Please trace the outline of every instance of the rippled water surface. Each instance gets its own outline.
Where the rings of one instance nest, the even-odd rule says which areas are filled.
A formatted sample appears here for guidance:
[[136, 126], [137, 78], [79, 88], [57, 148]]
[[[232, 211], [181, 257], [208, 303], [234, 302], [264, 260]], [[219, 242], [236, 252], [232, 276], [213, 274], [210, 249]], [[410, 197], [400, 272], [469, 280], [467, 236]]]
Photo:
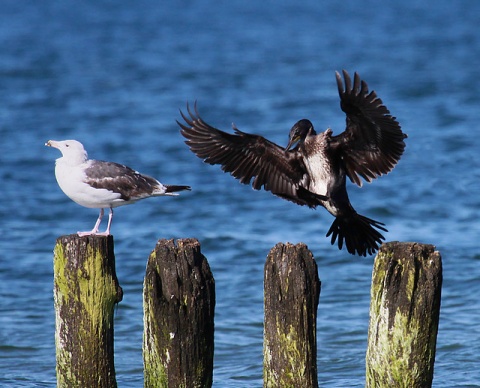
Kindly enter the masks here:
[[480, 149], [478, 119], [480, 103], [480, 31], [478, 27], [479, 1], [472, 1], [337, 2], [333, 1], [233, 1], [121, 2], [101, 1], [69, 2], [4, 0], [0, 14], [0, 177], [2, 185], [0, 210], [0, 386], [56, 386], [55, 367], [52, 249], [58, 236], [92, 228], [98, 211], [82, 208], [65, 197], [56, 184], [53, 170], [58, 151], [43, 146], [48, 139], [74, 138], [83, 142], [91, 157], [125, 163], [166, 183], [191, 185], [193, 189], [177, 198], [156, 198], [118, 209], [113, 225], [117, 274], [125, 293], [115, 315], [115, 361], [119, 387], [142, 387], [142, 285], [147, 257], [159, 238], [198, 237], [215, 277], [217, 289], [214, 387], [257, 387], [262, 385], [263, 268], [268, 251], [278, 242], [305, 242], [315, 255], [322, 284], [318, 318], [318, 367], [321, 387], [363, 387], [372, 257], [358, 258], [332, 247], [324, 236], [332, 220], [327, 211], [306, 209], [242, 185], [216, 167], [203, 164], [184, 144], [175, 122], [187, 101], [196, 101], [205, 120], [227, 131], [233, 121], [243, 131], [259, 133], [285, 146], [289, 129], [299, 118], [308, 117], [320, 131], [329, 126], [338, 134], [344, 127], [344, 116], [339, 107], [334, 70], [358, 71], [396, 116], [409, 136], [405, 155], [392, 173], [360, 188], [349, 186], [351, 200], [358, 212], [387, 223], [387, 240], [414, 241], [434, 244], [443, 256], [444, 280], [434, 379], [434, 387], [480, 387], [480, 223]]

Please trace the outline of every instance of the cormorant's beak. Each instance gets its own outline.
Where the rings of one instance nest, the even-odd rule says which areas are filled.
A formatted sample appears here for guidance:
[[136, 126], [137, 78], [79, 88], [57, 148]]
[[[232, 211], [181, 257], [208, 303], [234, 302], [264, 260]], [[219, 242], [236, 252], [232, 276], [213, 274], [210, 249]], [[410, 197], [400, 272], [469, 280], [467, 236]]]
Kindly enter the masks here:
[[291, 149], [290, 148], [299, 140], [299, 137], [298, 136], [294, 137], [290, 138], [290, 139], [287, 145], [285, 150], [287, 151]]

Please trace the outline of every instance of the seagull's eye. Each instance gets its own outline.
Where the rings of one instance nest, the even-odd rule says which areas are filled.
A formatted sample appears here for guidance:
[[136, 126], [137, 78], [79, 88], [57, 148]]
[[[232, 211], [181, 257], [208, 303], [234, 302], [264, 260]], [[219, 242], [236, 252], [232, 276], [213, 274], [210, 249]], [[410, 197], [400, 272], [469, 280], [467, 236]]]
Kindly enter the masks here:
[[69, 144], [66, 144], [66, 147], [69, 147]]

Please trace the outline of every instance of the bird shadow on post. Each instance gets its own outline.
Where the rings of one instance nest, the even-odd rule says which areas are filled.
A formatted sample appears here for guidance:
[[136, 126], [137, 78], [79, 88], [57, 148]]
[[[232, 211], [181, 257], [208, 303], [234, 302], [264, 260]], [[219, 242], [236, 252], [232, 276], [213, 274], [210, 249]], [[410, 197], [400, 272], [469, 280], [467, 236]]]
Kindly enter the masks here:
[[391, 242], [382, 245], [375, 260], [372, 276], [370, 318], [366, 362], [366, 387], [431, 387], [432, 383], [441, 298], [442, 270], [441, 256], [434, 246], [425, 244]]
[[180, 239], [176, 241], [163, 239], [158, 241], [148, 260], [143, 292], [144, 304], [144, 333], [143, 348], [144, 370], [144, 387], [211, 387], [213, 378], [215, 288], [214, 279], [207, 261], [200, 251], [200, 243], [195, 239]]
[[122, 300], [123, 293], [116, 276], [113, 236], [95, 236], [81, 237], [74, 234], [59, 237], [54, 248], [54, 303], [56, 319], [56, 328], [55, 332], [57, 383], [58, 387], [102, 387], [109, 388], [117, 386], [114, 365], [114, 331], [113, 322], [115, 305]]
[[278, 243], [270, 252], [267, 257], [264, 274], [264, 372], [264, 387], [318, 387], [317, 366], [316, 360], [317, 352], [316, 327], [317, 311], [320, 293], [321, 283], [319, 279], [317, 265], [312, 254], [304, 243], [295, 245]]

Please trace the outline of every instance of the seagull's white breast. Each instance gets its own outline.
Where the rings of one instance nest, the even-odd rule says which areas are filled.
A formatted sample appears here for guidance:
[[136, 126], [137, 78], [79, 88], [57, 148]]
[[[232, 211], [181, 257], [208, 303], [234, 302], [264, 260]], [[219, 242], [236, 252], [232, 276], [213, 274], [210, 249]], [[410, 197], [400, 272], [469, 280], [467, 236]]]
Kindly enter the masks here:
[[90, 165], [90, 161], [74, 166], [72, 166], [66, 163], [61, 158], [56, 161], [55, 173], [56, 179], [63, 192], [73, 201], [82, 206], [89, 208], [103, 208], [114, 207], [118, 204], [124, 203], [119, 194], [106, 189], [97, 189], [84, 182], [86, 177], [84, 170]]

